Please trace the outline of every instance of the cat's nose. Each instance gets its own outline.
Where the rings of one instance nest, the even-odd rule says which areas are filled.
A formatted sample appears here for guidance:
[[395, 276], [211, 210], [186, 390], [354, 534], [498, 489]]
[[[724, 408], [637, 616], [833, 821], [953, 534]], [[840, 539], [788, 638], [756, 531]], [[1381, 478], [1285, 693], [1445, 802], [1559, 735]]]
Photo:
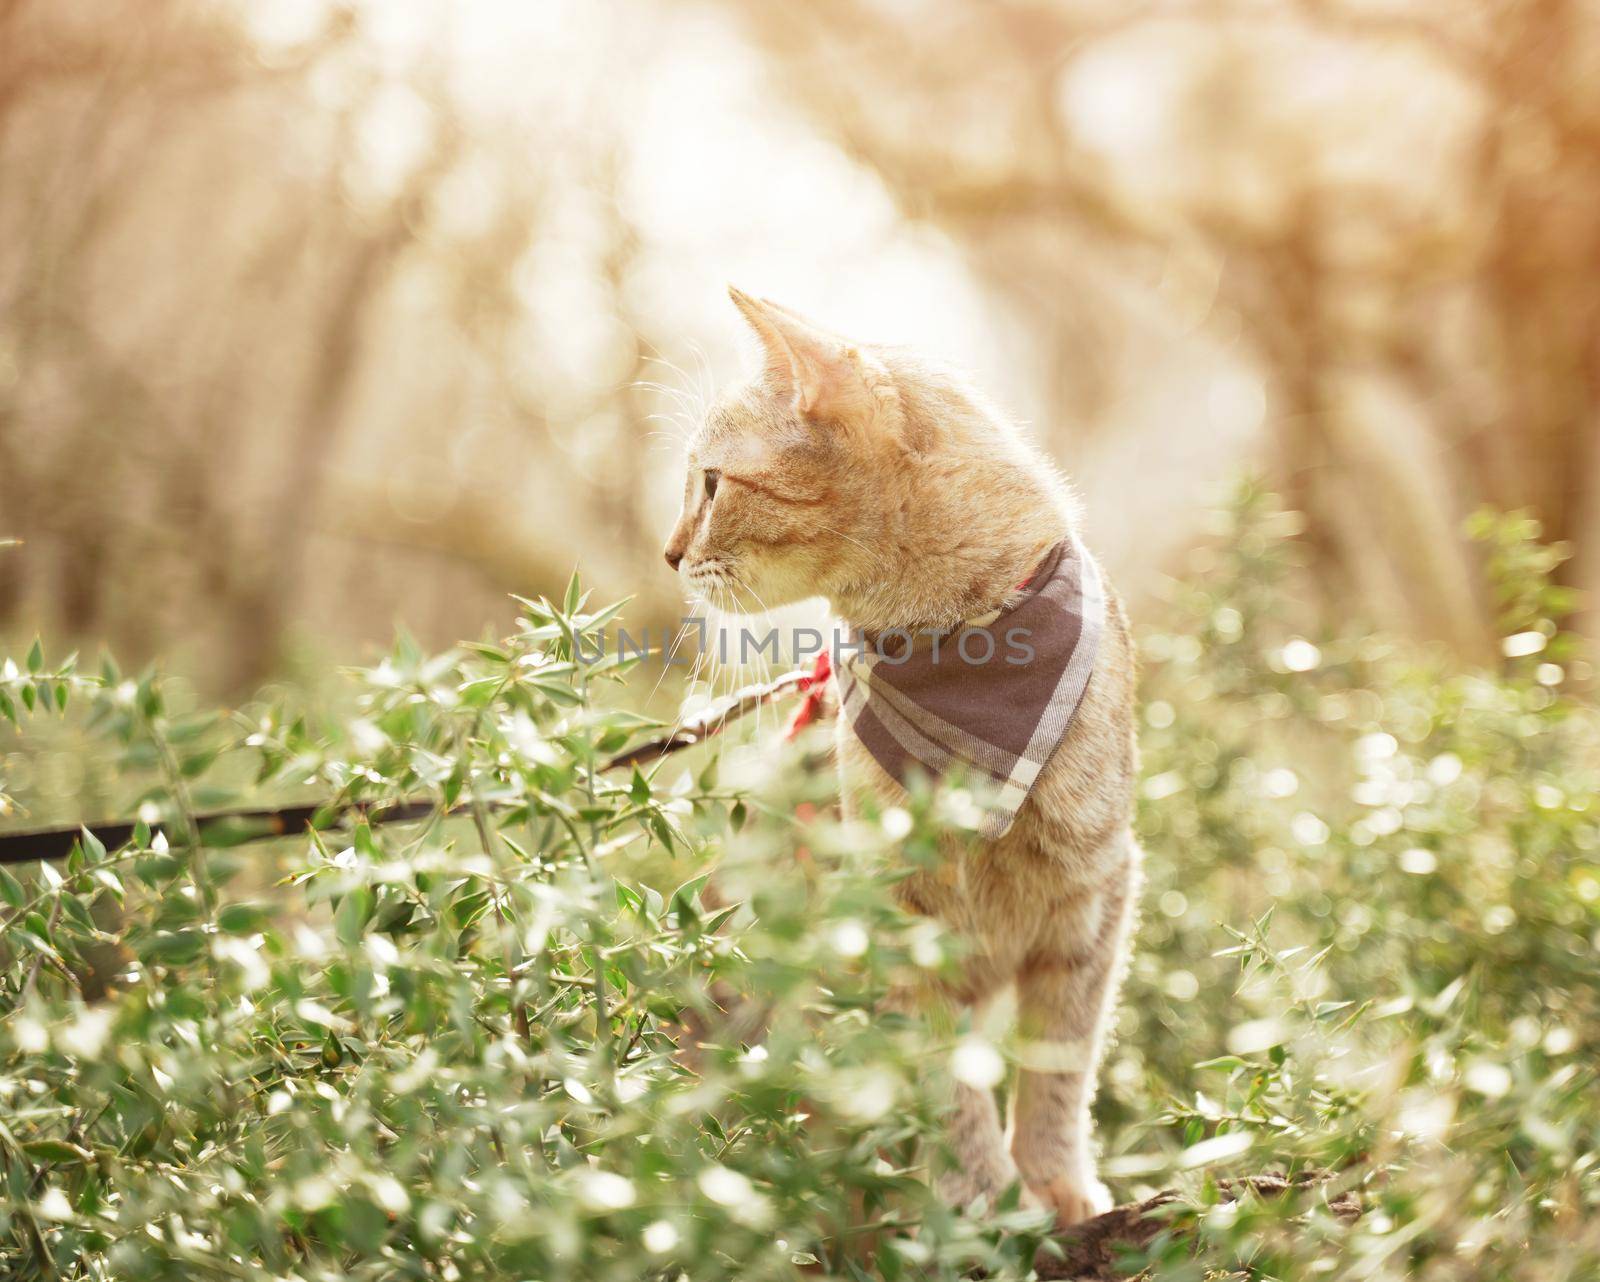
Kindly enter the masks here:
[[677, 571], [685, 552], [669, 544], [664, 551], [665, 560], [673, 571]]

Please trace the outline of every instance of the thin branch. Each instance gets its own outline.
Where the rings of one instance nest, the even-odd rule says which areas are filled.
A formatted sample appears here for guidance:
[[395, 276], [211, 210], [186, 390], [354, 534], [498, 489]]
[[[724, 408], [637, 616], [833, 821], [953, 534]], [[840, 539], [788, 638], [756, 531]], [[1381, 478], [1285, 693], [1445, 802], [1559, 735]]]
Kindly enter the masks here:
[[[1143, 1250], [1160, 1234], [1175, 1231], [1171, 1218], [1157, 1213], [1179, 1201], [1180, 1193], [1169, 1189], [1137, 1203], [1118, 1206], [1059, 1235], [1051, 1245], [1039, 1250], [1034, 1266], [1040, 1280], [1073, 1280], [1077, 1282], [1116, 1282], [1141, 1275], [1142, 1269], [1123, 1264], [1129, 1254]], [[1315, 1189], [1334, 1179], [1333, 1172], [1308, 1172], [1289, 1177], [1269, 1174], [1219, 1181], [1218, 1189], [1226, 1201], [1235, 1201], [1242, 1193], [1260, 1197], [1277, 1197]], [[1353, 1192], [1344, 1191], [1326, 1199], [1325, 1206], [1338, 1219], [1348, 1222], [1361, 1216], [1361, 1205]]]

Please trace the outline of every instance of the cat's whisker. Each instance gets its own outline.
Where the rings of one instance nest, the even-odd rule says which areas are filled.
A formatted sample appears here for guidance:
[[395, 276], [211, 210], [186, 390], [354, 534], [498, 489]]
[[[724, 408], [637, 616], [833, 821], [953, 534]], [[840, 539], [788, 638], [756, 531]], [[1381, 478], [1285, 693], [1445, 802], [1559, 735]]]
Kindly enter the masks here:
[[697, 399], [694, 395], [680, 388], [650, 380], [636, 380], [630, 386], [635, 390], [649, 391], [665, 397], [679, 404], [686, 413], [698, 408]]
[[682, 439], [687, 439], [694, 430], [695, 423], [688, 411], [674, 408], [669, 405], [665, 405], [642, 417], [642, 421], [648, 423], [671, 429]]
[[817, 527], [825, 532], [846, 540], [870, 555], [875, 555], [874, 550], [859, 539], [835, 528], [825, 525], [820, 525]]
[[708, 358], [698, 341], [692, 340], [688, 344], [690, 353], [695, 359], [697, 368], [696, 389], [701, 399], [702, 406], [709, 405], [715, 398], [716, 380]]
[[[731, 691], [745, 675], [746, 664], [743, 653], [743, 639], [749, 626], [750, 615], [741, 608], [739, 615], [740, 621], [729, 647], [728, 661], [721, 666], [727, 674]], [[738, 599], [744, 594], [755, 595], [746, 585], [736, 584], [734, 591], [736, 603], [743, 605]], [[760, 731], [762, 708], [757, 707], [755, 722], [757, 731]]]
[[[683, 427], [674, 423], [673, 430], [659, 429], [651, 430], [644, 433], [644, 439], [650, 442], [650, 449], [655, 452], [664, 448], [680, 453], [686, 432]], [[672, 419], [665, 419], [661, 416], [652, 415], [647, 417], [646, 421], [664, 421], [672, 423]]]
[[[725, 694], [731, 694], [736, 685], [737, 671], [731, 664], [725, 665], [720, 662], [720, 640], [723, 620], [728, 613], [708, 598], [699, 598], [711, 617], [707, 623], [715, 621], [719, 637], [713, 638], [708, 627], [705, 638], [707, 643], [698, 654], [689, 678], [690, 686], [700, 680], [703, 671], [708, 672], [709, 697], [713, 701]], [[719, 574], [718, 591], [736, 593], [739, 586], [738, 581], [730, 576], [725, 580]], [[725, 679], [728, 687], [727, 691], [719, 691], [718, 686]]]
[[[773, 610], [753, 586], [746, 584], [741, 584], [742, 589], [754, 599], [760, 610], [761, 616], [771, 627], [773, 616]], [[755, 658], [757, 666], [758, 680], [764, 683], [772, 679], [771, 665], [763, 649], [758, 645], [755, 651]], [[757, 708], [756, 719], [756, 729], [758, 737], [762, 732], [762, 723], [766, 708], [765, 704]], [[740, 662], [743, 663], [744, 653], [741, 645]]]
[[649, 349], [643, 359], [647, 363], [660, 365], [686, 382], [694, 382], [694, 376], [681, 365], [664, 355], [652, 344], [646, 340], [641, 342], [641, 346]]
[[714, 632], [720, 628], [721, 611], [712, 603], [707, 601], [707, 627], [704, 635], [705, 643], [696, 656], [690, 677], [691, 685], [704, 680], [708, 688], [709, 697], [714, 700], [717, 696], [716, 684], [715, 647]]
[[[662, 664], [661, 671], [651, 692], [650, 699], [654, 699], [672, 666], [677, 653], [690, 629], [686, 626], [680, 628]], [[697, 617], [694, 613], [695, 607], [703, 604], [699, 597], [692, 597], [689, 604], [690, 612], [689, 619], [685, 622], [691, 622]], [[680, 715], [675, 727], [682, 725], [681, 706]]]
[[[661, 365], [688, 386], [670, 387], [659, 383], [654, 384], [666, 394], [679, 401], [692, 421], [702, 420], [712, 395], [706, 381], [664, 356], [650, 344], [644, 343], [651, 350], [645, 357], [646, 362]], [[709, 366], [695, 344], [690, 346], [695, 348], [699, 362], [709, 374]]]

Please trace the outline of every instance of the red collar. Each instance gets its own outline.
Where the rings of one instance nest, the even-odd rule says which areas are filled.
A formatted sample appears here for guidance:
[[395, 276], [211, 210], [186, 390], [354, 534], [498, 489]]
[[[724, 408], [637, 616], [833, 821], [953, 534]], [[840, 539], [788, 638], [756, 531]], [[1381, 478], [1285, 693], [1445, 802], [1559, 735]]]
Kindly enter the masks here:
[[802, 680], [797, 688], [805, 694], [795, 712], [785, 732], [785, 739], [794, 739], [806, 726], [818, 719], [824, 705], [827, 685], [832, 675], [831, 651], [825, 648], [817, 654], [811, 672]]

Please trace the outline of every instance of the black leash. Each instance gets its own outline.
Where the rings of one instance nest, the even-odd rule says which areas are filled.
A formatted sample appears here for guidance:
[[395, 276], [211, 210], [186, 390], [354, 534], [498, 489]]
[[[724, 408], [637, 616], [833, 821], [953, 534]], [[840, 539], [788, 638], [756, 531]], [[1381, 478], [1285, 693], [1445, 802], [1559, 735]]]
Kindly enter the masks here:
[[[337, 826], [353, 815], [362, 815], [370, 825], [415, 822], [428, 818], [440, 808], [432, 799], [378, 804], [362, 802], [336, 803], [328, 801], [271, 808], [214, 810], [196, 815], [202, 845], [233, 846]], [[645, 764], [698, 744], [756, 708], [804, 685], [811, 674], [795, 670], [767, 683], [746, 687], [711, 705], [704, 714], [675, 728], [670, 734], [628, 750], [608, 760], [602, 768], [607, 771]], [[67, 858], [84, 830], [73, 826], [0, 833], [0, 866]], [[119, 821], [87, 825], [87, 830], [108, 850], [116, 850], [134, 839], [136, 823]]]

